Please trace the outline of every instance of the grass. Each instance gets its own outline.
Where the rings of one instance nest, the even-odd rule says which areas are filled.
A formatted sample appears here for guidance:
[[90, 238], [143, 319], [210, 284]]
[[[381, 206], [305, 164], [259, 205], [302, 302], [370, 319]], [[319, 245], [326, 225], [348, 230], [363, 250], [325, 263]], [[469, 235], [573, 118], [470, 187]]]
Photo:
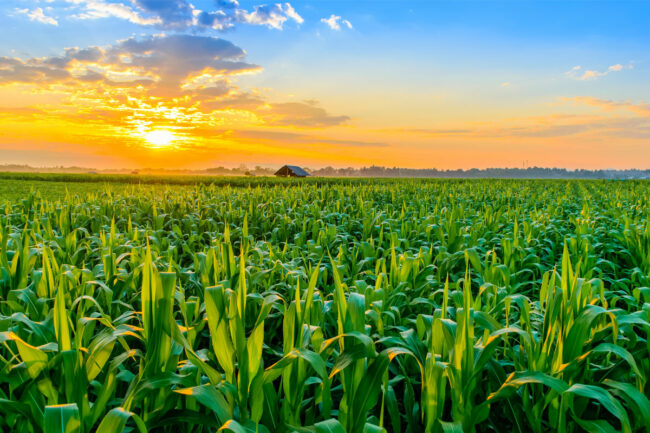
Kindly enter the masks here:
[[99, 182], [60, 183], [47, 175], [47, 182], [14, 178], [0, 182], [0, 430], [34, 432], [214, 432], [473, 432], [638, 432], [650, 430], [649, 368], [650, 227], [647, 202], [649, 182], [562, 181], [318, 180], [237, 179], [206, 182], [184, 178], [165, 184], [126, 185], [120, 176]]

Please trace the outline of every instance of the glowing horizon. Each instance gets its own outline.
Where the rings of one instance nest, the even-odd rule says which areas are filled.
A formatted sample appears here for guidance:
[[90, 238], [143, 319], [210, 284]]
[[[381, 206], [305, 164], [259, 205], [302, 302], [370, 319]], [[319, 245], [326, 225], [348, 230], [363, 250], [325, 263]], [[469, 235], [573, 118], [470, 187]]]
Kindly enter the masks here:
[[203, 168], [243, 164], [269, 166], [293, 163], [314, 167], [379, 165], [438, 169], [535, 166], [596, 169], [650, 168], [649, 27], [650, 5], [639, 2], [393, 2], [346, 4], [339, 2], [305, 2], [269, 4], [229, 0], [9, 0], [3, 4], [0, 31], [0, 163], [91, 166], [99, 168]]

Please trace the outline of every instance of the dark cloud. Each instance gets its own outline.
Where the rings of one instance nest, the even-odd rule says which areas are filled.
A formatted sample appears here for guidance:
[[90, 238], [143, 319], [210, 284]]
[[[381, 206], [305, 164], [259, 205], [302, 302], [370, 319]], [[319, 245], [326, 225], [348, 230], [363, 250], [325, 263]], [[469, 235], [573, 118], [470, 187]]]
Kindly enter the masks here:
[[199, 26], [203, 26], [221, 30], [226, 30], [226, 29], [234, 27], [234, 24], [231, 16], [225, 14], [223, 11], [209, 12], [201, 11], [197, 16], [197, 23]]
[[206, 93], [205, 89], [212, 86], [220, 87], [218, 94], [224, 94], [224, 77], [240, 73], [261, 70], [259, 66], [243, 61], [245, 51], [228, 41], [213, 37], [189, 35], [171, 35], [139, 39], [131, 38], [105, 48], [93, 47], [82, 49], [75, 48], [67, 49], [64, 56], [42, 58], [20, 59], [5, 57], [0, 57], [0, 83], [10, 83], [15, 82], [41, 84], [51, 84], [65, 82], [71, 84], [75, 81], [101, 81], [108, 85], [121, 87], [130, 87], [134, 84], [149, 86], [151, 94], [164, 95], [178, 95], [193, 90], [181, 88], [185, 81], [195, 75], [204, 74], [207, 78], [192, 88]]
[[65, 50], [65, 55], [52, 57], [40, 58], [33, 58], [25, 60], [16, 58], [0, 57], [0, 83], [16, 82], [27, 83], [44, 83], [65, 80], [73, 77], [67, 69], [73, 61], [88, 62], [97, 62], [102, 58], [103, 54], [102, 49], [95, 47], [85, 49], [71, 48]]
[[66, 79], [71, 77], [70, 73], [66, 70], [45, 60], [37, 59], [32, 59], [25, 61], [19, 59], [6, 57], [0, 57], [0, 84], [17, 83], [49, 83]]
[[242, 61], [245, 54], [243, 50], [230, 42], [219, 38], [189, 35], [173, 35], [164, 37], [156, 37], [142, 40], [130, 39], [123, 42], [110, 51], [109, 57], [122, 62], [123, 67], [131, 67], [142, 68], [158, 77], [156, 83], [152, 88], [151, 93], [160, 96], [174, 96], [190, 91], [181, 89], [185, 80], [199, 74], [208, 74], [211, 78], [195, 87], [200, 88], [223, 85], [223, 77], [236, 74], [261, 70], [259, 66]]
[[[230, 42], [219, 38], [189, 35], [172, 35], [163, 37], [153, 37], [145, 39], [127, 39], [108, 51], [108, 56], [111, 60], [138, 67], [142, 67], [164, 75], [164, 78], [172, 78], [184, 77], [191, 72], [197, 72], [209, 67], [213, 68], [223, 74], [231, 74], [247, 70], [259, 68], [255, 65], [239, 61], [246, 54], [243, 50]], [[119, 56], [130, 56], [125, 62], [124, 57], [120, 60]]]

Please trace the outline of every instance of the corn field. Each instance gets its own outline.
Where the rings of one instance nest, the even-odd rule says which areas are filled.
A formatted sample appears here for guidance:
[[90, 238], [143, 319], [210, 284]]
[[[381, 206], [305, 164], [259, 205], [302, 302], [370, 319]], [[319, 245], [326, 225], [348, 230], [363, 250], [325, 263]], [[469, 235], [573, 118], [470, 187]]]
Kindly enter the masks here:
[[24, 432], [108, 433], [113, 432], [313, 432], [317, 433], [438, 432], [650, 432], [650, 339], [650, 184], [644, 182], [368, 180], [361, 182], [295, 183], [229, 186], [193, 185], [156, 188], [144, 186], [54, 197], [35, 192], [16, 200], [0, 198], [0, 431]]

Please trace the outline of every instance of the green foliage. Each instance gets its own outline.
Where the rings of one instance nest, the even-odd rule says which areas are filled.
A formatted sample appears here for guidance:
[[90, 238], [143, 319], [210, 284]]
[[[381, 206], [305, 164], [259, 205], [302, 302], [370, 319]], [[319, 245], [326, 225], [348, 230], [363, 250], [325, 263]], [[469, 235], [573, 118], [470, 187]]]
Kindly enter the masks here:
[[[205, 179], [185, 179], [177, 185], [104, 186], [79, 183], [71, 190], [5, 195], [0, 206], [0, 431], [43, 432], [360, 432], [641, 432], [650, 430], [650, 369], [650, 223], [647, 199], [650, 184], [638, 182], [540, 181], [340, 180], [222, 180], [221, 186]], [[16, 178], [0, 182], [0, 191], [8, 190]]]

